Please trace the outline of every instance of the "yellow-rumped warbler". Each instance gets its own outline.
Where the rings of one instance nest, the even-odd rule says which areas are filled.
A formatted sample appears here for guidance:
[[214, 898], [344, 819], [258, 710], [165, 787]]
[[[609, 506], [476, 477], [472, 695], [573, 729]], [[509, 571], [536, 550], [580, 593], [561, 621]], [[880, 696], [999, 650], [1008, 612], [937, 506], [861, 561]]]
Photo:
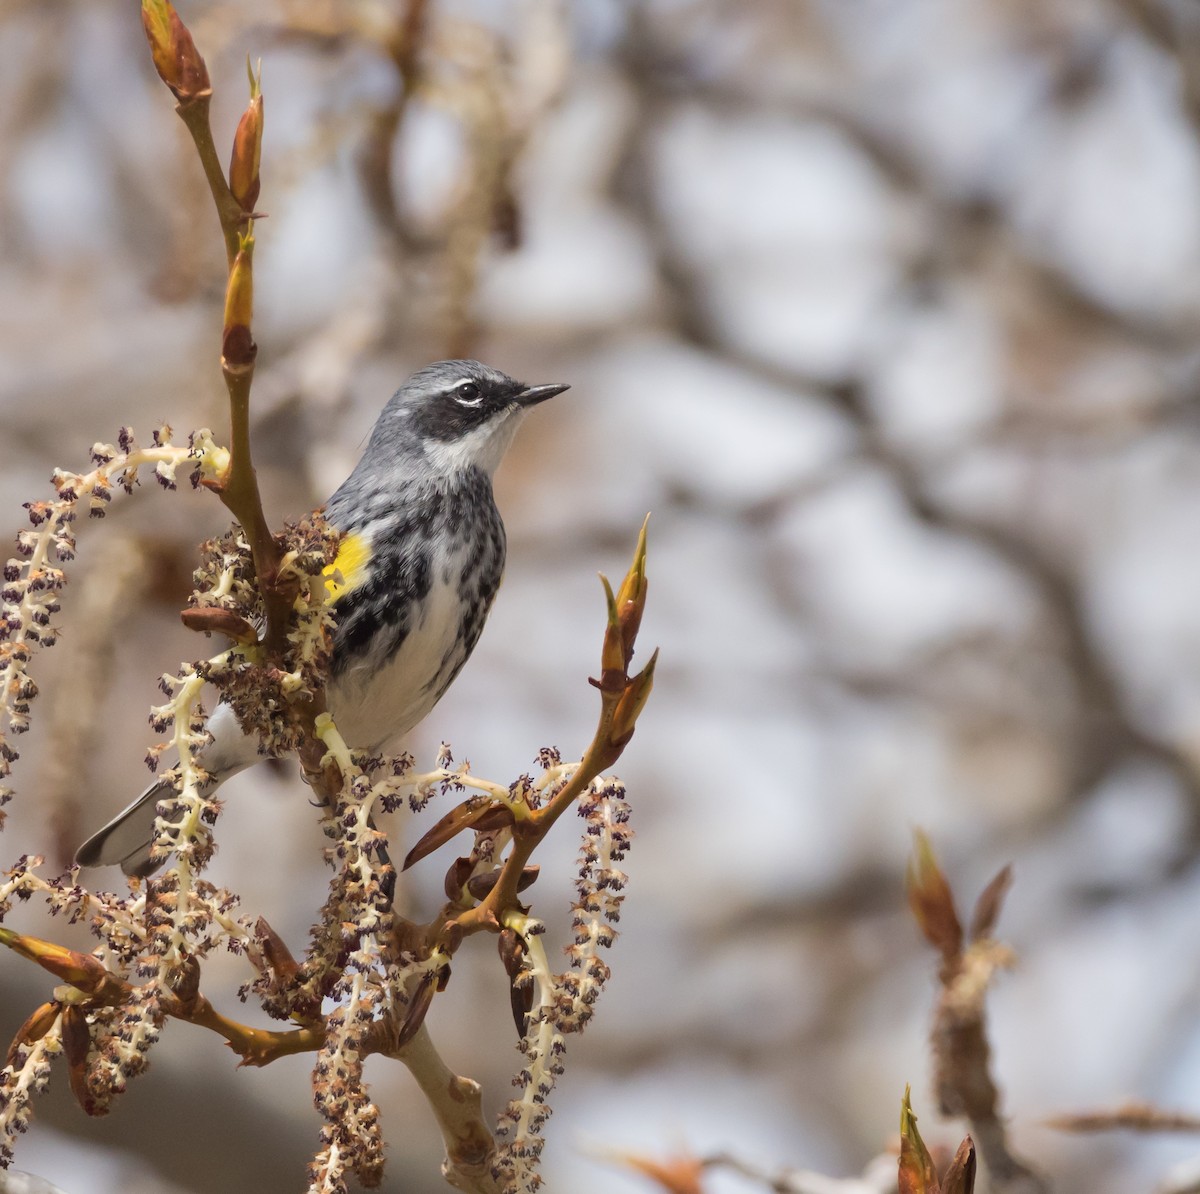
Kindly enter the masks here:
[[[373, 752], [414, 727], [437, 703], [468, 658], [479, 637], [502, 576], [506, 547], [504, 526], [494, 502], [491, 477], [529, 408], [568, 389], [566, 384], [527, 386], [475, 360], [435, 362], [414, 374], [383, 408], [358, 465], [326, 505], [326, 520], [343, 534], [331, 584], [336, 622], [326, 697], [334, 720], [349, 746]], [[169, 781], [157, 781], [77, 851], [76, 862], [88, 866], [119, 863], [127, 875], [147, 875], [163, 862], [150, 857], [157, 802], [171, 793]], [[243, 733], [230, 706], [221, 703], [207, 722], [212, 739], [199, 758], [215, 785], [262, 759], [255, 739]]]

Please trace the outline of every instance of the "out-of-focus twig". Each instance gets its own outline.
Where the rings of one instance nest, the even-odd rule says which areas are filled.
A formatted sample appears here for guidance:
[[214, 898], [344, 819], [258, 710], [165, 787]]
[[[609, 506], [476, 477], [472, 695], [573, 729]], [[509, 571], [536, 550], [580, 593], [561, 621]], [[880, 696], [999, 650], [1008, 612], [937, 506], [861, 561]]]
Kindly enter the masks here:
[[[822, 376], [769, 360], [731, 342], [708, 299], [704, 271], [690, 260], [663, 209], [654, 176], [656, 129], [670, 116], [676, 96], [682, 96], [678, 71], [662, 70], [664, 53], [644, 23], [634, 23], [623, 54], [628, 80], [638, 91], [640, 119], [631, 123], [619, 179], [619, 193], [647, 231], [670, 302], [676, 331], [687, 342], [771, 383], [818, 396], [847, 416], [858, 436], [858, 452], [887, 473], [911, 516], [919, 523], [978, 546], [1016, 573], [1036, 596], [1061, 645], [1062, 661], [1072, 680], [1073, 713], [1060, 732], [1064, 759], [1063, 805], [1081, 800], [1132, 756], [1150, 758], [1164, 766], [1188, 794], [1193, 838], [1200, 834], [1200, 774], [1187, 748], [1151, 732], [1139, 718], [1088, 612], [1086, 587], [1069, 559], [1024, 520], [985, 515], [960, 507], [937, 488], [939, 463], [911, 455], [889, 438], [869, 398], [869, 369], [855, 365], [843, 377]], [[1181, 354], [1190, 350], [1186, 334], [1145, 312], [1134, 314], [1114, 309], [1080, 287], [1068, 274], [1032, 254], [1010, 227], [1004, 213], [992, 201], [956, 198], [905, 145], [835, 98], [815, 94], [774, 104], [789, 114], [835, 127], [868, 157], [899, 196], [912, 197], [929, 211], [928, 234], [907, 265], [907, 284], [915, 291], [982, 259], [1018, 277], [1023, 310], [1033, 301], [1057, 318], [1088, 329], [1102, 342], [1134, 344], [1158, 353]], [[704, 79], [687, 88], [687, 103], [703, 102], [712, 110], [754, 111], [767, 100], [725, 83]]]
[[910, 906], [925, 937], [941, 954], [940, 987], [931, 1037], [935, 1086], [942, 1115], [965, 1116], [996, 1189], [1007, 1191], [1038, 1192], [1049, 1190], [1042, 1178], [1012, 1152], [999, 1104], [999, 1093], [992, 1077], [985, 1004], [988, 987], [997, 969], [1012, 965], [1012, 951], [991, 937], [1012, 875], [1007, 866], [992, 880], [978, 899], [968, 932], [964, 928], [955, 907], [952, 892], [925, 835], [917, 831], [907, 881]]
[[1148, 1103], [1129, 1101], [1111, 1110], [1098, 1110], [1053, 1116], [1044, 1121], [1045, 1125], [1059, 1130], [1080, 1133], [1115, 1131], [1189, 1133], [1200, 1132], [1200, 1115], [1164, 1110]]
[[[1174, 6], [1154, 0], [1112, 0], [1115, 7], [1122, 12], [1150, 43], [1173, 59], [1179, 71], [1181, 105], [1194, 131], [1196, 138], [1200, 140], [1200, 44], [1197, 40], [1194, 10], [1189, 6]], [[1193, 25], [1190, 29], [1186, 27], [1189, 21]]]
[[896, 1194], [896, 1159], [894, 1155], [886, 1155], [875, 1158], [860, 1176], [837, 1178], [806, 1170], [771, 1170], [727, 1153], [717, 1153], [704, 1158], [704, 1168], [715, 1170], [724, 1169], [743, 1176], [775, 1194]]

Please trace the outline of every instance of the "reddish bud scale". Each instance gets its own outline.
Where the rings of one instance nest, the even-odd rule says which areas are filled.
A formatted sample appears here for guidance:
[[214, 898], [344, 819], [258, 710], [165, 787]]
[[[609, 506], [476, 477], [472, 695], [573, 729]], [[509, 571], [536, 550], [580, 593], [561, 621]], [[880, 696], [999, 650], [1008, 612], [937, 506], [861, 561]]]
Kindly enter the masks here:
[[922, 931], [930, 943], [939, 950], [947, 961], [958, 957], [963, 945], [963, 929], [955, 908], [952, 893], [926, 835], [919, 830], [914, 833], [914, 851], [907, 870], [906, 883], [910, 907]]
[[234, 197], [245, 212], [252, 212], [260, 191], [260, 178], [259, 174], [263, 128], [263, 98], [261, 93], [253, 96], [240, 121], [235, 135], [229, 173], [229, 186]]
[[4, 1065], [15, 1067], [18, 1049], [35, 1044], [43, 1038], [53, 1025], [62, 1010], [62, 1005], [55, 1001], [41, 1005], [30, 1015], [17, 1031], [9, 1048]]
[[612, 734], [614, 742], [623, 742], [633, 734], [638, 719], [649, 698], [653, 686], [658, 654], [657, 648], [646, 667], [629, 681], [616, 709], [613, 721]]
[[626, 668], [631, 659], [647, 598], [648, 586], [645, 569], [648, 515], [640, 531], [634, 561], [615, 597], [618, 625], [626, 656]]
[[960, 1145], [950, 1165], [944, 1173], [942, 1181], [942, 1194], [973, 1194], [976, 1179], [977, 1163], [974, 1145], [971, 1137], [967, 1136]]
[[502, 963], [510, 980], [510, 1005], [518, 1037], [524, 1037], [527, 1025], [527, 1018], [532, 1009], [534, 993], [530, 973], [525, 969], [526, 947], [524, 940], [512, 928], [504, 928], [499, 935], [498, 948]]
[[0, 928], [0, 942], [30, 960], [34, 961], [63, 981], [88, 994], [104, 996], [111, 993], [111, 983], [119, 983], [96, 958], [36, 938]]
[[605, 592], [607, 607], [607, 620], [602, 648], [601, 660], [602, 676], [623, 676], [627, 665], [627, 660], [621, 626], [619, 608], [611, 586], [607, 578], [601, 574], [601, 579]]
[[510, 827], [514, 821], [512, 812], [507, 806], [491, 801], [484, 797], [478, 796], [471, 798], [457, 806], [443, 817], [415, 844], [406, 857], [401, 869], [406, 870], [468, 828], [481, 831]]
[[973, 913], [969, 933], [969, 940], [976, 941], [990, 937], [994, 929], [1002, 908], [1005, 897], [1012, 881], [1012, 865], [1006, 865], [989, 883], [978, 899]]
[[422, 1025], [431, 1005], [435, 991], [439, 988], [433, 973], [426, 973], [421, 979], [416, 990], [410, 998], [406, 1014], [397, 1031], [394, 1048], [399, 1049], [411, 1041]]
[[98, 1116], [106, 1113], [107, 1107], [97, 1102], [89, 1088], [87, 1063], [91, 1045], [90, 1031], [83, 1008], [77, 1005], [68, 1005], [62, 1012], [62, 1036], [63, 1050], [68, 1066], [68, 1076], [70, 1088], [80, 1107], [88, 1116]]
[[186, 102], [210, 91], [211, 86], [206, 66], [196, 48], [190, 33], [168, 0], [143, 0], [141, 12], [143, 27], [150, 46], [155, 67], [160, 77], [180, 102]]
[[900, 1127], [901, 1143], [898, 1177], [898, 1194], [941, 1194], [941, 1186], [932, 1159], [917, 1127], [917, 1118], [912, 1112], [909, 1091], [907, 1087], [902, 1102]]
[[213, 606], [181, 610], [181, 620], [186, 628], [207, 633], [220, 633], [239, 643], [250, 644], [258, 642], [258, 633], [249, 621], [234, 612]]
[[485, 898], [475, 894], [476, 888], [472, 879], [472, 872], [474, 868], [474, 861], [468, 857], [458, 857], [447, 870], [444, 883], [444, 890], [448, 900], [455, 903], [462, 898], [462, 889], [470, 880], [473, 885], [467, 888], [475, 898], [480, 899]]

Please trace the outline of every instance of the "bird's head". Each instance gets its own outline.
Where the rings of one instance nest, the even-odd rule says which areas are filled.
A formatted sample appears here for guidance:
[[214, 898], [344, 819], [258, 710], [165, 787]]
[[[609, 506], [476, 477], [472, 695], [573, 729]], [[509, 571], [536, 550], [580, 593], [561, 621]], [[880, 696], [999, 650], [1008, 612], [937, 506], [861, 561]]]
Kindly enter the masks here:
[[473, 466], [491, 474], [502, 459], [524, 414], [532, 407], [570, 388], [563, 383], [528, 386], [475, 360], [450, 360], [433, 363], [413, 374], [387, 404], [373, 432], [370, 449], [387, 451], [402, 445], [420, 449], [436, 471], [447, 473]]

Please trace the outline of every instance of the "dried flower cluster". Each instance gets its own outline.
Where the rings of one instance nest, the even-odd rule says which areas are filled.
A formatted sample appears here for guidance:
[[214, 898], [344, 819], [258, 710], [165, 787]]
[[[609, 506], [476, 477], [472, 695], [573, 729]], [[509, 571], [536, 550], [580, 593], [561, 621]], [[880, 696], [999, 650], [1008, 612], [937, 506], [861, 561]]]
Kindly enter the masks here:
[[559, 977], [558, 1020], [564, 1032], [581, 1031], [592, 1016], [592, 1009], [611, 971], [598, 952], [614, 945], [617, 934], [613, 926], [618, 922], [627, 876], [615, 864], [623, 861], [633, 836], [628, 824], [630, 813], [623, 786], [617, 779], [597, 779], [580, 802], [578, 810], [586, 825], [580, 852], [580, 870], [573, 921], [575, 940], [567, 951], [573, 969]]
[[[131, 493], [143, 468], [152, 467], [156, 479], [166, 488], [175, 488], [175, 474], [181, 464], [191, 464], [193, 486], [219, 473], [225, 460], [206, 430], [195, 433], [187, 447], [172, 445], [170, 428], [164, 425], [154, 433], [153, 447], [140, 448], [129, 428], [121, 428], [117, 445], [98, 443], [92, 448], [92, 469], [81, 474], [56, 469], [52, 476], [57, 498], [26, 503], [31, 528], [17, 534], [17, 555], [4, 563], [0, 618], [0, 780], [6, 779], [19, 755], [10, 740], [29, 728], [30, 705], [38, 689], [28, 670], [34, 651], [55, 644], [59, 633], [53, 621], [60, 608], [59, 597], [66, 578], [61, 565], [75, 559], [76, 542], [74, 524], [83, 510], [96, 519], [104, 516], [115, 485]], [[12, 797], [8, 787], [0, 783], [0, 807]]]
[[[216, 632], [233, 639], [236, 645], [229, 651], [194, 667], [201, 680], [213, 684], [247, 733], [257, 735], [267, 753], [289, 754], [298, 751], [306, 730], [300, 719], [298, 698], [310, 697], [322, 689], [331, 645], [332, 618], [327, 581], [336, 554], [339, 535], [318, 513], [299, 523], [288, 524], [276, 540], [281, 555], [273, 587], [289, 598], [286, 659], [269, 660], [258, 633], [268, 619], [251, 549], [240, 528], [235, 526], [223, 537], [205, 542], [201, 548], [202, 562], [195, 574], [196, 589], [182, 618], [192, 629]], [[164, 682], [178, 689], [190, 678], [183, 673], [178, 677], [164, 677]], [[161, 714], [169, 721], [174, 708], [162, 707]]]
[[497, 1158], [496, 1173], [508, 1190], [534, 1191], [542, 1184], [535, 1168], [544, 1145], [543, 1128], [551, 1112], [547, 1099], [563, 1069], [564, 1035], [584, 1030], [611, 970], [599, 952], [613, 945], [627, 876], [614, 865], [624, 858], [633, 834], [628, 826], [630, 811], [621, 782], [601, 776], [589, 785], [577, 806], [585, 822], [573, 919], [574, 941], [565, 950], [572, 966], [566, 973], [552, 974], [542, 942], [545, 925], [531, 917], [514, 913], [507, 917], [499, 946], [514, 986], [514, 1013], [523, 1032], [520, 1046], [527, 1063], [514, 1081], [522, 1093], [501, 1114], [500, 1133], [505, 1139]]

